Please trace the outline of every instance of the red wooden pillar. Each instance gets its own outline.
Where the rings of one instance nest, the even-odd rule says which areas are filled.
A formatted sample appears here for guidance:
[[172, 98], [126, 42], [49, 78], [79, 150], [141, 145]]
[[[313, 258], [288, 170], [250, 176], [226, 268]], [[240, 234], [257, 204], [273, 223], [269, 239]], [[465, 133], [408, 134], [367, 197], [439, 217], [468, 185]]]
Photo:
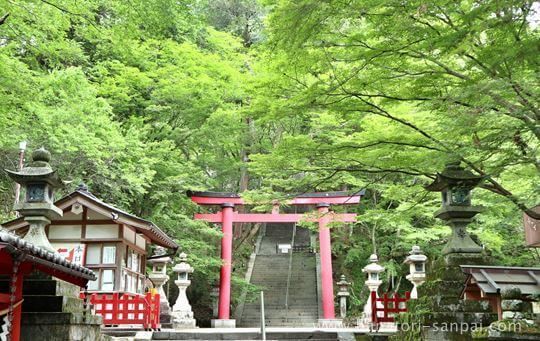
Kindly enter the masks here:
[[[22, 308], [22, 304], [20, 304], [13, 309], [13, 317], [11, 331], [11, 341], [20, 341], [21, 324]], [[15, 290], [14, 294], [15, 298], [15, 303], [20, 301], [22, 299], [23, 283], [24, 278], [22, 270], [20, 266], [16, 275]]]
[[321, 272], [322, 299], [323, 319], [335, 319], [334, 299], [331, 254], [331, 240], [329, 227], [327, 226], [330, 220], [329, 211], [329, 204], [319, 204], [317, 207], [319, 215], [318, 222], [319, 220], [319, 246], [320, 250]]
[[222, 263], [220, 275], [220, 289], [219, 296], [218, 319], [230, 319], [230, 305], [231, 283], [232, 259], [232, 249], [233, 227], [233, 214], [234, 204], [230, 203], [224, 203], [222, 206], [222, 230], [223, 234], [221, 242], [221, 255]]

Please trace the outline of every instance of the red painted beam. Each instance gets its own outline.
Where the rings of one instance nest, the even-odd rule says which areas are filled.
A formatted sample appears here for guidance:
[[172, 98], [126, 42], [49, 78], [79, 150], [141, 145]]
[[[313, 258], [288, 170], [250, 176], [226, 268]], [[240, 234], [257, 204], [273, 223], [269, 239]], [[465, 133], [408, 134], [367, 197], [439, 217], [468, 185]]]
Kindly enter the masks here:
[[352, 204], [359, 204], [361, 196], [357, 195], [358, 196], [350, 196], [328, 197], [297, 197], [293, 199], [288, 203], [294, 205], [307, 205], [328, 204], [339, 204], [343, 205]]
[[[354, 195], [352, 196], [329, 196], [325, 197], [321, 196], [313, 197], [297, 197], [286, 201], [287, 204], [292, 205], [306, 205], [329, 204], [347, 205], [358, 204], [361, 198], [361, 195]], [[230, 203], [236, 205], [244, 205], [246, 204], [241, 197], [216, 197], [196, 196], [192, 196], [191, 200], [196, 203], [202, 205], [220, 205], [226, 203]]]
[[236, 197], [230, 197], [226, 198], [222, 197], [210, 197], [196, 196], [192, 196], [191, 199], [194, 202], [201, 205], [220, 205], [226, 203], [230, 203], [236, 205], [244, 205], [244, 202], [242, 198]]
[[[249, 213], [246, 214], [234, 212], [233, 215], [233, 222], [238, 223], [295, 223], [303, 221], [315, 222], [319, 220], [317, 216], [300, 214], [281, 214], [269, 213], [271, 214]], [[214, 223], [222, 223], [222, 212], [210, 214], [195, 214], [195, 220], [203, 220]], [[349, 222], [355, 222], [357, 215], [353, 213], [341, 214], [329, 213], [330, 221]]]

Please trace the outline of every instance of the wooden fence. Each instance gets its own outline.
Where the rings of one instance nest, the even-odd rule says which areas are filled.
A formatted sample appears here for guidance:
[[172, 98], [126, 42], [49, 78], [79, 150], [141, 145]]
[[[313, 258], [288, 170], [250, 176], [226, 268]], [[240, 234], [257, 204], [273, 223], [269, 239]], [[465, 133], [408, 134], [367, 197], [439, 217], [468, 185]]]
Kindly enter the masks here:
[[[376, 292], [372, 291], [371, 293], [372, 315], [372, 322], [375, 326], [382, 322], [395, 322], [394, 315], [403, 312], [407, 312], [407, 308], [406, 304], [410, 299], [410, 292], [405, 292], [405, 297], [400, 297], [396, 292], [393, 297], [389, 297], [387, 293], [386, 293], [380, 298], [376, 296]], [[378, 307], [378, 302], [382, 302], [382, 307]], [[380, 311], [383, 314], [379, 314]]]
[[[146, 330], [151, 329], [156, 330], [160, 328], [160, 307], [159, 294], [147, 293], [144, 295], [129, 293], [114, 293], [108, 294], [94, 293], [89, 295], [89, 301], [92, 306], [95, 313], [102, 316], [104, 325], [113, 326], [128, 325], [132, 325], [136, 328], [139, 325]], [[84, 293], [81, 293], [81, 298], [85, 298]]]

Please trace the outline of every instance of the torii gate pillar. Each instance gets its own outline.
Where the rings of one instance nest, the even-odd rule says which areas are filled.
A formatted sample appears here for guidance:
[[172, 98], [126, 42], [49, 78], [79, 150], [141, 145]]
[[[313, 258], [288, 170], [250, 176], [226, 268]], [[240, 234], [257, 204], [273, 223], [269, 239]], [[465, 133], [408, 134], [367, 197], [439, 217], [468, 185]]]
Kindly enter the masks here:
[[330, 221], [329, 210], [329, 204], [322, 203], [317, 205], [319, 216], [318, 220], [319, 224], [319, 243], [321, 267], [321, 283], [323, 319], [327, 320], [330, 319], [335, 319], [334, 297], [333, 284], [331, 250], [331, 240], [330, 231], [328, 225]]
[[235, 328], [235, 320], [230, 318], [231, 281], [232, 265], [233, 232], [233, 217], [234, 203], [223, 203], [221, 212], [222, 216], [222, 232], [223, 234], [221, 242], [221, 256], [222, 262], [220, 274], [220, 288], [219, 295], [218, 318], [217, 320], [211, 320], [211, 326], [218, 328], [220, 327]]

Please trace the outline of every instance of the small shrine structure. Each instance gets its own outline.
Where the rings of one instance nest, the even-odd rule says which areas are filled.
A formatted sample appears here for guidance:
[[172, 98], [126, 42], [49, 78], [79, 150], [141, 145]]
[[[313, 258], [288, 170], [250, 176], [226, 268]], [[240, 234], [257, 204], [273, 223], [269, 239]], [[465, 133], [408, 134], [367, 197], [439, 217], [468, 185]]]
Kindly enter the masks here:
[[[92, 271], [82, 266], [71, 263], [59, 255], [37, 246], [12, 234], [5, 232], [0, 232], [0, 275], [8, 281], [0, 284], [3, 288], [0, 294], [0, 314], [3, 326], [0, 335], [1, 340], [7, 339], [17, 341], [21, 339], [21, 320], [23, 312], [30, 310], [31, 301], [24, 302], [23, 295], [23, 283], [33, 273], [39, 273], [46, 274], [83, 288], [91, 281], [96, 278]], [[39, 298], [34, 292], [34, 297]]]
[[[63, 216], [52, 219], [50, 223], [45, 226], [45, 233], [54, 251], [76, 264], [85, 266], [94, 271], [97, 279], [88, 283], [88, 291], [106, 293], [119, 292], [144, 294], [146, 277], [145, 273], [146, 261], [150, 245], [158, 245], [170, 249], [172, 254], [180, 247], [175, 242], [153, 223], [126, 212], [100, 200], [88, 190], [87, 186], [83, 184], [77, 187], [75, 191], [58, 200], [53, 204], [63, 212]], [[3, 228], [23, 236], [28, 230], [28, 223], [22, 217], [3, 224]]]
[[84, 184], [78, 186], [75, 191], [54, 202], [54, 189], [63, 186], [55, 171], [49, 165], [50, 153], [42, 148], [32, 152], [33, 161], [18, 171], [5, 170], [11, 178], [21, 185], [25, 199], [13, 207], [23, 216], [2, 225], [5, 229], [20, 236], [24, 236], [25, 241], [54, 255], [54, 259], [62, 259], [73, 266], [89, 268], [92, 272], [92, 276], [84, 286], [88, 293], [82, 293], [80, 297], [89, 298], [97, 313], [103, 316], [103, 324], [108, 325], [140, 325], [144, 328], [160, 329], [160, 295], [147, 290], [159, 283], [149, 284], [150, 278], [146, 274], [146, 263], [150, 244], [170, 249], [168, 256], [173, 256], [179, 246], [152, 222], [133, 215], [104, 202], [91, 193]]
[[517, 288], [520, 290], [521, 300], [525, 301], [534, 302], [530, 295], [540, 293], [540, 268], [513, 267], [503, 266], [469, 265], [461, 265], [462, 272], [467, 275], [461, 297], [466, 300], [481, 301], [485, 301], [489, 302], [493, 312], [497, 312], [499, 321], [503, 319], [502, 295], [503, 291]]

